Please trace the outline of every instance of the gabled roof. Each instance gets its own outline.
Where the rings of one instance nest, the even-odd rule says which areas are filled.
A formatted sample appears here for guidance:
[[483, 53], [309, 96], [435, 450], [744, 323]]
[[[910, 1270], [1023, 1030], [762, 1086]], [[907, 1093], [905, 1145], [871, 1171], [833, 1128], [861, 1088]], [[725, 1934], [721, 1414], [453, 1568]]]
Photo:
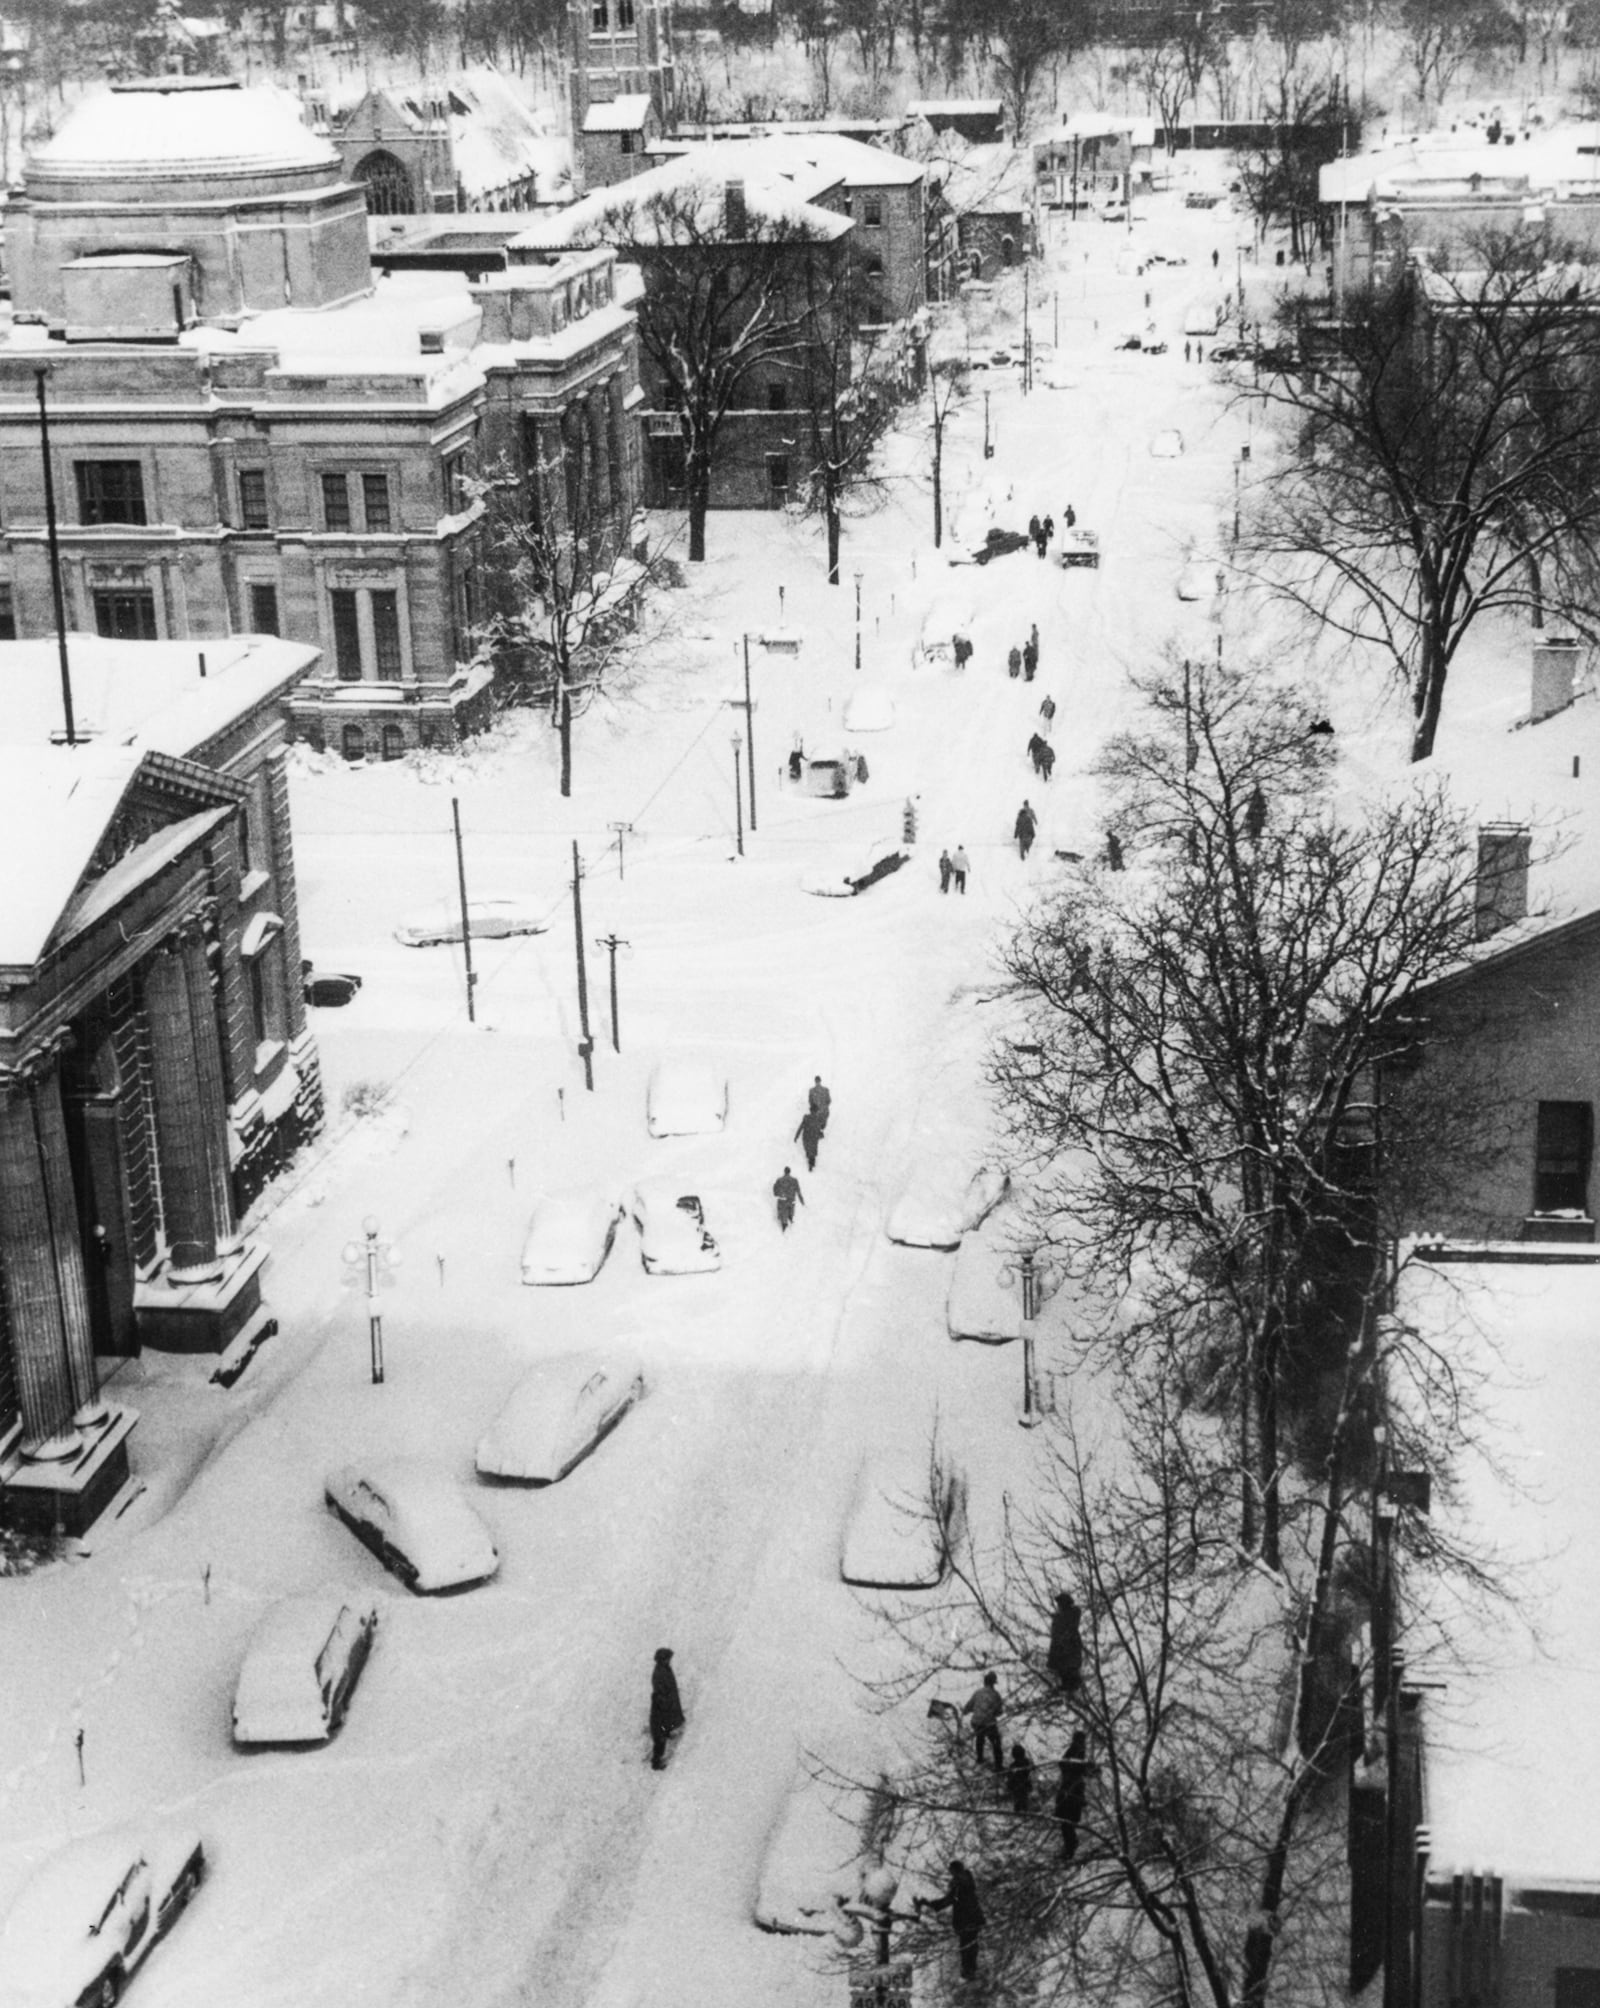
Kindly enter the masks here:
[[139, 751], [125, 747], [40, 748], [0, 747], [0, 857], [29, 860], [27, 870], [7, 870], [0, 900], [0, 966], [32, 967], [40, 958], [144, 757]]
[[815, 172], [844, 187], [859, 189], [913, 184], [922, 180], [927, 172], [923, 163], [838, 133], [777, 134], [745, 142], [721, 140], [714, 143], [727, 152], [745, 146], [760, 148], [781, 172], [786, 159], [805, 163]]
[[728, 183], [741, 183], [746, 215], [757, 228], [789, 227], [814, 242], [833, 242], [852, 229], [851, 219], [808, 202], [790, 179], [732, 149], [719, 144], [693, 148], [636, 176], [595, 191], [570, 207], [533, 223], [516, 242], [532, 249], [549, 249], [582, 242], [672, 245], [683, 240], [672, 230], [672, 215], [660, 216], [653, 205], [669, 198], [675, 209], [692, 216], [695, 232], [702, 241], [729, 241], [723, 228]]

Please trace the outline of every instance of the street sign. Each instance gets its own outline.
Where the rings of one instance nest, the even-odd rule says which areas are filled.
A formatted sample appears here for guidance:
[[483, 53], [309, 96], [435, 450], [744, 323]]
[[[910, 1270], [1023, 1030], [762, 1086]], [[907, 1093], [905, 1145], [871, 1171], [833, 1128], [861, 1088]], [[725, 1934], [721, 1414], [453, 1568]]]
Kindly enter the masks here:
[[910, 1961], [897, 1959], [884, 1966], [876, 1964], [853, 1966], [849, 1974], [850, 1993], [849, 2000], [850, 2008], [913, 2008], [912, 1982], [913, 1972]]

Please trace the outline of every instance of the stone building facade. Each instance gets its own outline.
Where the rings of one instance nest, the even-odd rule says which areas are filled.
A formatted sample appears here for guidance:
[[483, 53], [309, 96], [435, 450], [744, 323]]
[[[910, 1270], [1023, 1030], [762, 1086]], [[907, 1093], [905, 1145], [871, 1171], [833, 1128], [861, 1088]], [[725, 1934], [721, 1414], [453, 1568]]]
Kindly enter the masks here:
[[296, 730], [357, 760], [450, 743], [487, 717], [493, 675], [481, 644], [487, 566], [473, 481], [483, 468], [520, 450], [521, 396], [536, 419], [603, 399], [608, 446], [604, 511], [625, 524], [638, 494], [638, 450], [624, 439], [610, 452], [612, 412], [638, 402], [633, 318], [617, 299], [608, 251], [576, 252], [472, 285], [462, 272], [372, 273], [362, 190], [344, 180], [336, 154], [301, 126], [292, 101], [270, 92], [162, 80], [87, 103], [32, 160], [7, 222], [15, 273], [13, 324], [0, 335], [0, 636], [46, 634], [54, 624], [38, 389], [44, 389], [68, 624], [126, 640], [276, 633], [317, 650], [323, 665], [292, 706]]
[[[579, 192], [624, 176], [615, 170], [637, 155], [640, 165], [623, 169], [628, 175], [650, 164], [642, 142], [643, 135], [671, 135], [677, 130], [678, 108], [670, 0], [571, 0], [569, 16], [572, 57], [569, 78], [571, 125]], [[591, 108], [643, 96], [649, 112], [641, 118], [631, 106], [621, 123], [589, 125]], [[624, 149], [620, 137], [625, 133], [640, 135], [639, 142]], [[592, 166], [597, 176], [593, 183], [585, 177]]]
[[306, 1024], [285, 766], [284, 697], [311, 665], [310, 651], [277, 640], [237, 639], [210, 648], [68, 638], [75, 726], [66, 740], [55, 643], [0, 644], [0, 840], [34, 865], [0, 884], [0, 1513], [12, 1521], [82, 1531], [126, 1479], [131, 1412], [100, 1398], [97, 1360], [156, 1347], [243, 1353], [271, 1323], [260, 1293], [266, 1250], [240, 1232], [240, 1220], [266, 1181], [323, 1120], [320, 1068]]

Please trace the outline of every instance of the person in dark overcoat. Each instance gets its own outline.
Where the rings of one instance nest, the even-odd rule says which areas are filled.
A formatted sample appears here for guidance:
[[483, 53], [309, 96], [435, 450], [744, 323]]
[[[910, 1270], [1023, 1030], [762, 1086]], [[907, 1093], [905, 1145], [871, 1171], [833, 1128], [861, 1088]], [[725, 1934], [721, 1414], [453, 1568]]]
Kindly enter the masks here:
[[1037, 817], [1026, 799], [1015, 818], [1013, 833], [1018, 843], [1021, 858], [1025, 861], [1037, 834]]
[[1084, 1649], [1081, 1631], [1081, 1611], [1070, 1592], [1058, 1593], [1052, 1620], [1046, 1663], [1048, 1670], [1057, 1677], [1066, 1693], [1071, 1696], [1081, 1687]]
[[1073, 1861], [1078, 1848], [1088, 1780], [1092, 1767], [1086, 1753], [1086, 1733], [1080, 1730], [1073, 1733], [1067, 1754], [1060, 1760], [1058, 1781], [1053, 1800], [1052, 1811], [1061, 1833], [1063, 1863]]
[[649, 1724], [652, 1741], [652, 1767], [658, 1770], [665, 1768], [665, 1756], [668, 1739], [682, 1729], [686, 1721], [672, 1664], [673, 1654], [671, 1648], [658, 1648], [655, 1653], [652, 1673]]
[[950, 1862], [950, 1880], [946, 1895], [936, 1899], [913, 1899], [918, 1911], [950, 1911], [952, 1927], [957, 1941], [962, 1979], [970, 1981], [976, 1978], [978, 1947], [985, 1920], [974, 1877], [964, 1863], [958, 1859]]
[[1024, 1815], [1030, 1810], [1034, 1766], [1021, 1742], [1013, 1742], [1005, 1774], [1006, 1791], [1013, 1811], [1019, 1815]]

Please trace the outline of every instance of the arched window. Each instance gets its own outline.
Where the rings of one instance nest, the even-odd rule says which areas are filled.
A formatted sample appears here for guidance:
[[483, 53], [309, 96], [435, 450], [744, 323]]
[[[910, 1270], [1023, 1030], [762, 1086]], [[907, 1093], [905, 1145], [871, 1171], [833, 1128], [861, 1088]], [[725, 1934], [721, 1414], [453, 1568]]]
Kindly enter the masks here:
[[405, 751], [404, 733], [398, 725], [386, 724], [382, 729], [382, 759], [387, 762], [401, 759]]
[[364, 760], [366, 752], [364, 732], [360, 724], [346, 723], [342, 729], [342, 755], [348, 761], [355, 762]]
[[1016, 263], [1016, 248], [1014, 239], [1007, 233], [1001, 240], [1001, 249], [1002, 263], [1008, 268]]
[[416, 207], [410, 177], [403, 164], [390, 152], [380, 149], [365, 156], [353, 170], [353, 179], [364, 186], [369, 212], [376, 215], [400, 215], [414, 213]]

